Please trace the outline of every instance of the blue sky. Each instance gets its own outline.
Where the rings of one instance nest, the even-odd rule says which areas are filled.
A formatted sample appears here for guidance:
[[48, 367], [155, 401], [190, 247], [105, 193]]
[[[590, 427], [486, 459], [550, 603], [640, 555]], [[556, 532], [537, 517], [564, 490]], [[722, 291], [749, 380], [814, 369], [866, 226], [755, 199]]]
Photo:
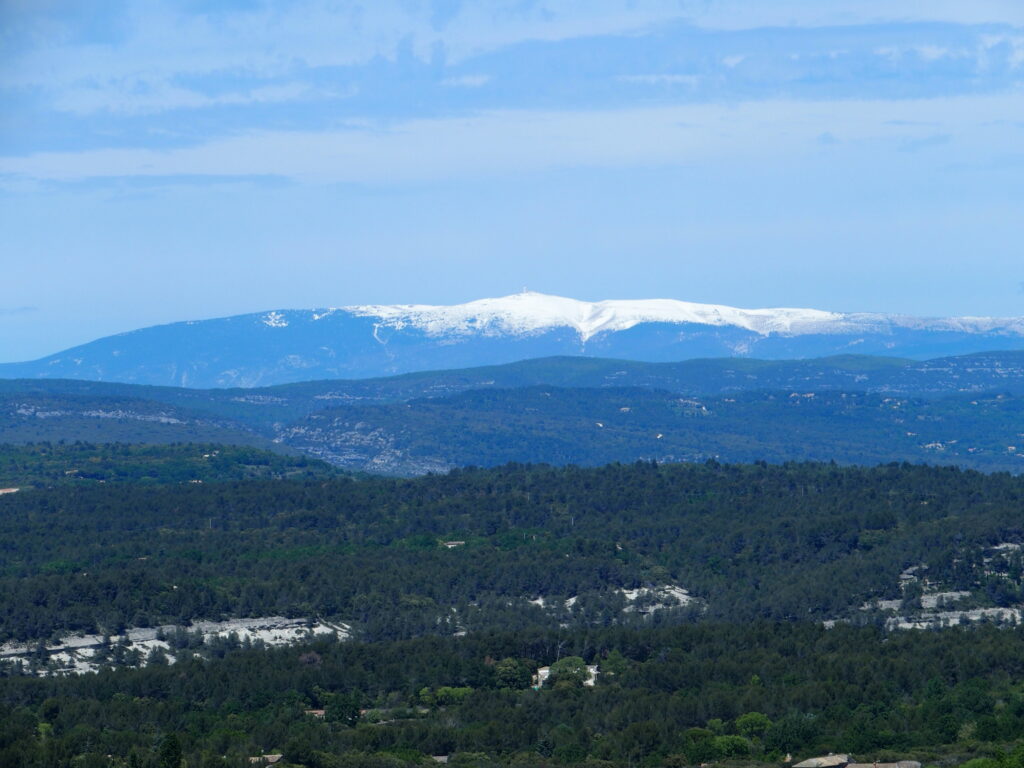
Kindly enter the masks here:
[[0, 360], [29, 359], [100, 336], [149, 324], [278, 308], [402, 302], [447, 303], [532, 289], [586, 299], [664, 297], [746, 306], [796, 306], [933, 315], [1023, 315], [1024, 296], [1024, 2], [990, 0], [469, 0], [81, 2], [0, 0]]

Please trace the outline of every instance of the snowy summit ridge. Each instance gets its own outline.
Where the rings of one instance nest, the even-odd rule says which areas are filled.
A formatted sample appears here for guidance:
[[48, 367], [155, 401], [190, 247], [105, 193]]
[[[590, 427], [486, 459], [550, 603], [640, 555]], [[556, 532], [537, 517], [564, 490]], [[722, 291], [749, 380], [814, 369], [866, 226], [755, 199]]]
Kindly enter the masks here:
[[691, 323], [714, 326], [736, 326], [759, 334], [812, 332], [810, 328], [833, 324], [841, 320], [841, 315], [817, 310], [788, 308], [744, 310], [722, 305], [701, 304], [668, 299], [584, 301], [532, 292], [524, 292], [500, 298], [483, 299], [452, 306], [418, 305], [368, 305], [348, 307], [344, 310], [356, 315], [379, 318], [381, 323], [394, 328], [413, 327], [432, 335], [481, 333], [485, 335], [528, 334], [564, 327], [575, 329], [583, 342], [601, 333], [623, 331], [643, 323]]
[[852, 354], [927, 359], [989, 351], [1024, 351], [1024, 318], [932, 318], [794, 308], [745, 309], [667, 299], [585, 301], [530, 292], [448, 306], [420, 305], [365, 305], [317, 309], [283, 309], [146, 328], [100, 339], [32, 362], [0, 364], [0, 378], [63, 378], [194, 387], [253, 387], [316, 379], [371, 378], [422, 371], [497, 365], [533, 358], [580, 355], [646, 362], [676, 362], [694, 358], [749, 357], [778, 360]]
[[645, 323], [691, 324], [739, 328], [763, 336], [773, 335], [846, 334], [890, 328], [912, 328], [972, 333], [1000, 331], [1024, 334], [1024, 320], [1017, 318], [946, 318], [930, 319], [866, 313], [846, 314], [802, 308], [741, 309], [723, 305], [704, 304], [667, 299], [585, 301], [525, 291], [518, 294], [448, 306], [426, 305], [363, 305], [346, 307], [340, 310], [357, 316], [376, 318], [380, 325], [396, 329], [415, 328], [431, 336], [480, 334], [486, 336], [529, 335], [557, 328], [574, 328], [583, 343], [600, 334], [623, 331]]

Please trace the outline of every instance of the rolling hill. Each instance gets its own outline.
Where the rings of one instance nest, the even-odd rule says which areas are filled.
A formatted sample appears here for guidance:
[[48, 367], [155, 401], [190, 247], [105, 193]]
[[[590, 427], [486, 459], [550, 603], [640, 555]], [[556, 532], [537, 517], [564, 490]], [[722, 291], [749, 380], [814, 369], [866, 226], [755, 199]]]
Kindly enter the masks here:
[[641, 459], [671, 462], [715, 459], [733, 461], [835, 460], [846, 463], [877, 463], [901, 459], [1016, 472], [1022, 462], [1016, 448], [1024, 429], [1019, 410], [1024, 391], [1024, 352], [1003, 352], [917, 362], [890, 358], [847, 356], [805, 361], [699, 360], [676, 363], [645, 363], [589, 358], [549, 358], [475, 369], [417, 373], [384, 379], [305, 382], [258, 389], [194, 389], [69, 380], [0, 380], [0, 442], [68, 441], [150, 443], [215, 442], [312, 455], [347, 469], [402, 474], [442, 471], [455, 466], [500, 464], [509, 461], [590, 464]]

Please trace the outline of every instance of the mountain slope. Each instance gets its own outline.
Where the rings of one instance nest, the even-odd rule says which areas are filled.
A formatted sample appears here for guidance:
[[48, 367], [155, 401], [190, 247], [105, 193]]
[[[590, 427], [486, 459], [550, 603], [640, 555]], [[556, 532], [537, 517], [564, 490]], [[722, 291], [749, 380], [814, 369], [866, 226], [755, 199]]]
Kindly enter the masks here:
[[279, 438], [287, 445], [347, 469], [409, 475], [445, 471], [462, 465], [493, 466], [511, 462], [592, 465], [640, 460], [701, 462], [710, 459], [733, 462], [836, 461], [845, 464], [871, 465], [895, 461], [956, 465], [988, 470], [1019, 472], [1024, 468], [1024, 398], [1008, 396], [960, 396], [931, 400], [842, 392], [748, 392], [726, 397], [694, 398], [657, 390], [624, 388], [574, 389], [534, 387], [509, 390], [476, 390], [452, 396], [385, 405], [354, 406], [320, 411], [283, 429]]
[[0, 376], [11, 378], [69, 378], [194, 387], [250, 387], [316, 379], [372, 377], [433, 369], [491, 365], [544, 356], [581, 355], [663, 362], [701, 357], [752, 356], [772, 359], [813, 357], [851, 353], [923, 358], [1002, 349], [1024, 349], [1024, 318], [921, 318], [874, 314], [845, 314], [806, 309], [741, 309], [668, 300], [582, 302], [533, 292], [445, 307], [420, 305], [354, 307], [312, 310], [284, 310], [152, 327], [105, 338], [35, 361], [0, 365]]
[[1010, 351], [913, 361], [899, 358], [849, 355], [807, 360], [764, 360], [744, 358], [699, 359], [670, 363], [653, 363], [589, 357], [560, 357], [540, 358], [493, 366], [419, 372], [384, 378], [339, 380], [318, 380], [258, 388], [229, 388], [200, 389], [61, 379], [0, 379], [0, 398], [38, 397], [43, 398], [121, 398], [152, 401], [238, 422], [270, 436], [275, 426], [330, 407], [400, 402], [418, 398], [447, 396], [474, 389], [515, 388], [537, 386], [596, 388], [650, 388], [692, 395], [716, 395], [755, 390], [875, 392], [917, 397], [938, 397], [958, 393], [1004, 392], [1024, 395], [1024, 352]]
[[138, 443], [157, 444], [180, 443], [216, 443], [256, 447], [280, 452], [289, 450], [241, 422], [145, 398], [108, 394], [69, 394], [14, 393], [0, 395], [0, 443], [15, 444], [47, 442]]
[[701, 460], [711, 457], [734, 461], [815, 459], [867, 463], [902, 460], [957, 464], [990, 470], [1018, 471], [1023, 463], [1016, 448], [1024, 428], [1019, 411], [1024, 393], [1024, 352], [975, 355], [918, 362], [897, 359], [853, 356], [804, 361], [698, 360], [679, 363], [645, 363], [587, 358], [548, 358], [494, 367], [409, 374], [385, 379], [305, 382], [258, 389], [193, 389], [68, 380], [0, 380], [0, 442], [69, 441], [170, 443], [211, 441], [303, 452], [351, 469], [414, 475], [469, 464], [493, 465], [511, 461], [590, 464], [646, 458], [662, 461]]

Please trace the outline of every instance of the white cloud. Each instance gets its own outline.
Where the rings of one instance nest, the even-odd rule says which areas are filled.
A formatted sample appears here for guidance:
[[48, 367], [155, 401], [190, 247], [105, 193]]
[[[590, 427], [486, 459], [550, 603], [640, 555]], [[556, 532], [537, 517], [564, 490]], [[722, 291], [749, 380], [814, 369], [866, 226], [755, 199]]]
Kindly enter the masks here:
[[915, 46], [915, 50], [920, 58], [929, 62], [934, 61], [951, 56], [953, 53], [950, 49], [938, 46], [929, 45]]
[[316, 88], [304, 83], [296, 82], [264, 86], [242, 91], [222, 93], [212, 96], [163, 81], [155, 82], [126, 79], [102, 88], [83, 88], [66, 92], [54, 101], [55, 110], [81, 115], [103, 112], [125, 115], [152, 114], [175, 109], [195, 109], [231, 105], [244, 105], [344, 98], [350, 94]]
[[817, 26], [924, 21], [1024, 25], [1024, 4], [1016, 0], [930, 0], [926, 3], [897, 0], [579, 0], [476, 0], [465, 3], [443, 27], [435, 25], [430, 3], [401, 0], [378, 0], [366, 4], [352, 0], [303, 0], [260, 4], [252, 9], [212, 14], [186, 13], [172, 0], [160, 0], [127, 5], [127, 15], [117, 21], [125, 33], [114, 41], [81, 41], [70, 18], [63, 26], [53, 14], [33, 18], [30, 3], [25, 3], [18, 34], [35, 43], [19, 56], [10, 58], [0, 74], [0, 86], [60, 89], [91, 83], [101, 85], [127, 78], [166, 80], [175, 75], [239, 71], [276, 77], [293, 71], [296, 66], [341, 66], [367, 62], [377, 56], [393, 58], [400, 47], [408, 44], [415, 55], [428, 60], [441, 44], [450, 63], [519, 42], [531, 40], [553, 41], [585, 36], [633, 33], [666, 23], [683, 21], [705, 28], [742, 29], [777, 26]]
[[449, 63], [525, 40], [559, 40], [581, 36], [625, 33], [681, 17], [679, 0], [541, 0], [527, 4], [517, 0], [478, 0], [463, 4], [458, 13], [440, 29], [434, 25], [429, 4], [386, 0], [365, 4], [349, 0], [302, 0], [290, 3], [269, 3], [254, 10], [212, 15], [183, 13], [174, 2], [167, 1], [129, 5], [131, 15], [122, 21], [128, 30], [123, 40], [113, 43], [79, 43], [68, 29], [61, 31], [50, 17], [38, 23], [45, 28], [36, 45], [0, 74], [0, 87], [73, 87], [83, 82], [104, 83], [130, 77], [161, 80], [174, 75], [237, 71], [276, 76], [292, 71], [295, 66], [340, 66], [364, 63], [379, 56], [393, 59], [401, 47], [408, 44], [414, 54], [427, 61], [441, 44]]
[[[46, 7], [21, 0], [7, 9], [8, 30], [0, 45], [12, 42], [0, 68], [0, 88], [39, 93], [52, 108], [73, 113], [149, 114], [172, 109], [198, 109], [209, 106], [341, 97], [345, 94], [318, 92], [292, 82], [307, 76], [309, 68], [365, 64], [379, 57], [390, 60], [409, 54], [428, 61], [442, 51], [447, 65], [525, 41], [553, 41], [605, 35], [639, 34], [677, 22], [710, 29], [748, 29], [760, 27], [877, 24], [910, 21], [1016, 24], [1024, 28], [1024, 3], [1019, 0], [930, 0], [927, 4], [895, 0], [548, 0], [477, 0], [462, 3], [457, 12], [440, 26], [426, 0], [302, 0], [259, 3], [248, 9], [203, 14], [186, 12], [172, 0], [127, 4], [124, 14], [116, 18], [117, 35], [89, 34], [89, 14], [45, 11]], [[235, 77], [248, 82], [286, 82], [213, 96], [188, 84], [205, 77], [217, 84]], [[487, 84], [487, 73], [454, 76], [442, 82], [449, 87], [475, 88]], [[624, 80], [637, 83], [684, 83], [687, 76], [640, 73]], [[942, 47], [925, 45], [909, 49], [928, 62], [951, 53]], [[1013, 66], [1024, 64], [1023, 38], [1010, 36]], [[732, 69], [744, 59], [730, 54], [722, 62]], [[885, 54], [898, 58], [906, 52], [894, 49]]]
[[1008, 60], [1009, 65], [1015, 69], [1024, 63], [1024, 35], [984, 35], [981, 39], [982, 44], [986, 49], [990, 49], [1007, 44], [1011, 50]]
[[616, 79], [622, 82], [650, 85], [683, 85], [694, 87], [699, 83], [700, 77], [696, 75], [672, 74], [645, 74], [641, 75], [628, 75], [620, 76]]
[[849, 101], [825, 102], [767, 101], [728, 106], [712, 104], [611, 111], [569, 112], [497, 111], [473, 117], [409, 121], [397, 124], [353, 123], [338, 131], [260, 132], [172, 150], [114, 149], [0, 158], [0, 175], [67, 181], [106, 177], [223, 176], [279, 175], [307, 182], [350, 182], [388, 185], [464, 178], [514, 175], [563, 167], [651, 167], [708, 163], [776, 163], [822, 151], [820, 137], [827, 132], [842, 135], [845, 152], [894, 150], [933, 138], [937, 131], [950, 138], [940, 149], [943, 163], [976, 164], [1001, 152], [1009, 154], [1020, 152], [1019, 94], [910, 101]]
[[443, 79], [441, 84], [450, 87], [478, 88], [485, 85], [491, 81], [491, 77], [487, 75], [464, 75], [462, 76]]
[[987, 58], [989, 48], [983, 43], [972, 49], [965, 48], [955, 49], [941, 46], [929, 45], [884, 46], [875, 49], [875, 55], [887, 59], [891, 62], [898, 63], [908, 58], [916, 58], [928, 63], [933, 63], [940, 60], [953, 58], [960, 59], [973, 59], [975, 64], [979, 64]]
[[766, 0], [710, 0], [704, 3], [690, 5], [694, 22], [701, 26], [720, 29], [749, 29], [761, 27], [795, 26], [804, 27], [835, 26], [913, 22], [941, 22], [959, 24], [1004, 24], [1024, 27], [1024, 5], [1016, 0], [930, 0], [924, 3], [911, 0]]

